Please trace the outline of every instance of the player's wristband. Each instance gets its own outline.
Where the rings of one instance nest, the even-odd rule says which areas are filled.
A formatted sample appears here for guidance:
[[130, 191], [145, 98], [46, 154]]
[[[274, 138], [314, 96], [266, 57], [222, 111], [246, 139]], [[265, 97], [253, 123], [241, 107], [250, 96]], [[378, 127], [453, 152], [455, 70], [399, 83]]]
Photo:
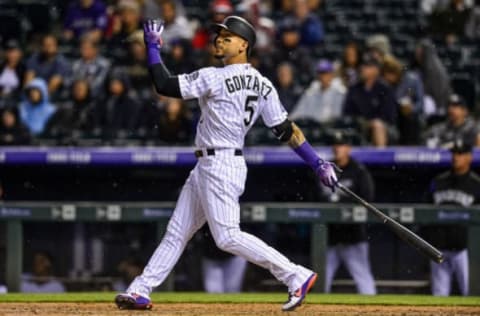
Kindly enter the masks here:
[[147, 52], [148, 62], [150, 66], [156, 64], [161, 63], [163, 62], [161, 58], [160, 51], [158, 44], [148, 44], [146, 45], [147, 49]]
[[324, 162], [323, 159], [319, 158], [317, 154], [312, 147], [308, 142], [309, 141], [304, 141], [300, 146], [294, 149], [294, 150], [311, 168], [315, 170]]

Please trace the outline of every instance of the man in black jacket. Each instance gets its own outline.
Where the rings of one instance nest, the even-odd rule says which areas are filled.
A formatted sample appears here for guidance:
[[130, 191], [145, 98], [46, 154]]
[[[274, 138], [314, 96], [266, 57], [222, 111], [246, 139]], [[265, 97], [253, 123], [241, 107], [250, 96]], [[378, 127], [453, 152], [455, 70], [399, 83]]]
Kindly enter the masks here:
[[[367, 242], [367, 234], [365, 225], [359, 224], [329, 224], [325, 291], [330, 292], [333, 279], [335, 274], [341, 263], [343, 263], [353, 278], [355, 282], [357, 289], [360, 294], [376, 294], [376, 290], [374, 280], [371, 271], [369, 259], [369, 246]], [[374, 184], [371, 175], [364, 165], [353, 159], [350, 155], [352, 149], [350, 139], [342, 133], [338, 133], [334, 139], [333, 151], [335, 163], [344, 171], [338, 174], [339, 182], [353, 191], [358, 193], [364, 199], [371, 201], [374, 196]], [[324, 200], [331, 202], [351, 203], [353, 201], [350, 197], [339, 190], [333, 193], [323, 189], [321, 193]]]
[[367, 54], [363, 57], [361, 69], [361, 81], [349, 88], [345, 101], [343, 111], [345, 116], [349, 116], [357, 120], [362, 126], [362, 130], [373, 145], [380, 147], [385, 147], [388, 143], [392, 143], [392, 139], [396, 138], [397, 106], [392, 88], [381, 79], [380, 74], [380, 64], [372, 55]]
[[[467, 230], [465, 226], [460, 224], [450, 225], [440, 222], [443, 219], [439, 219], [439, 224], [432, 226], [424, 227], [421, 233], [426, 239], [441, 250], [444, 254], [445, 259], [442, 264], [431, 262], [432, 295], [447, 296], [450, 294], [452, 277], [456, 278], [461, 295], [468, 295], [469, 284], [468, 279], [469, 270], [468, 265], [467, 236]], [[473, 147], [470, 143], [462, 139], [458, 139], [453, 143], [452, 152], [452, 169], [439, 175], [432, 181], [428, 195], [429, 201], [437, 205], [456, 205], [465, 207], [469, 207], [480, 202], [480, 177], [470, 169], [473, 157], [472, 151]]]

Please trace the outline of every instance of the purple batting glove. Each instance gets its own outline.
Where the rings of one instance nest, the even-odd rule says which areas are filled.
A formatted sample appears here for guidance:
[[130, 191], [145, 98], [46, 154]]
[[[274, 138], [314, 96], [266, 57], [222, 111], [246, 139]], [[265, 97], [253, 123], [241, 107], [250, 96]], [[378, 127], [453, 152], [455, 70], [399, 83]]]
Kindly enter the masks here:
[[315, 170], [315, 172], [323, 184], [324, 185], [328, 187], [334, 192], [335, 189], [338, 181], [336, 173], [336, 171], [342, 172], [341, 171], [334, 163], [326, 161], [320, 159], [318, 167]]
[[155, 47], [160, 48], [162, 45], [161, 33], [162, 33], [164, 28], [164, 24], [163, 20], [159, 19], [150, 19], [146, 21], [145, 21], [143, 25], [144, 31], [144, 41], [146, 46], [149, 47]]

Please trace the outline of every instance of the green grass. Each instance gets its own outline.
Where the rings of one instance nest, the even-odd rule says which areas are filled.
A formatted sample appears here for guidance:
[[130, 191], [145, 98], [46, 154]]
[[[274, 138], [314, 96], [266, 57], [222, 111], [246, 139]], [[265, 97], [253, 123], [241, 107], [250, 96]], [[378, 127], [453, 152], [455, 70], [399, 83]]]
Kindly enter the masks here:
[[[307, 302], [311, 304], [339, 304], [362, 305], [420, 305], [443, 306], [480, 306], [480, 297], [435, 297], [427, 295], [387, 295], [367, 296], [344, 294], [320, 294], [310, 293], [307, 298]], [[280, 303], [285, 301], [286, 297], [286, 293], [252, 293], [230, 294], [210, 294], [190, 292], [179, 292], [165, 293], [152, 293], [152, 301], [159, 303]], [[55, 294], [24, 294], [16, 293], [0, 295], [0, 303], [5, 302], [113, 302], [115, 293], [102, 292], [98, 293], [77, 293]]]

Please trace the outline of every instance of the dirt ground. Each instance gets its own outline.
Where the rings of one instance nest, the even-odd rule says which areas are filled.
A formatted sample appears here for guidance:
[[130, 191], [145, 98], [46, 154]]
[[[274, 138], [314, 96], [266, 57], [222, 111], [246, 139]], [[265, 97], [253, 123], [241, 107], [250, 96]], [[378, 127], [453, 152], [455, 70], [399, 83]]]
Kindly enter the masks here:
[[126, 316], [136, 315], [161, 316], [176, 316], [180, 315], [187, 316], [207, 316], [256, 315], [269, 316], [280, 315], [284, 316], [289, 315], [293, 316], [314, 315], [383, 315], [390, 316], [433, 315], [437, 316], [456, 315], [480, 315], [480, 306], [462, 307], [438, 307], [428, 306], [424, 307], [414, 306], [385, 306], [333, 305], [305, 304], [294, 312], [285, 313], [280, 311], [280, 304], [235, 304], [155, 304], [152, 311], [128, 311], [118, 310], [113, 304], [107, 303], [0, 303], [0, 316], [13, 316], [28, 315], [43, 316], [84, 315], [107, 316], [115, 315]]

